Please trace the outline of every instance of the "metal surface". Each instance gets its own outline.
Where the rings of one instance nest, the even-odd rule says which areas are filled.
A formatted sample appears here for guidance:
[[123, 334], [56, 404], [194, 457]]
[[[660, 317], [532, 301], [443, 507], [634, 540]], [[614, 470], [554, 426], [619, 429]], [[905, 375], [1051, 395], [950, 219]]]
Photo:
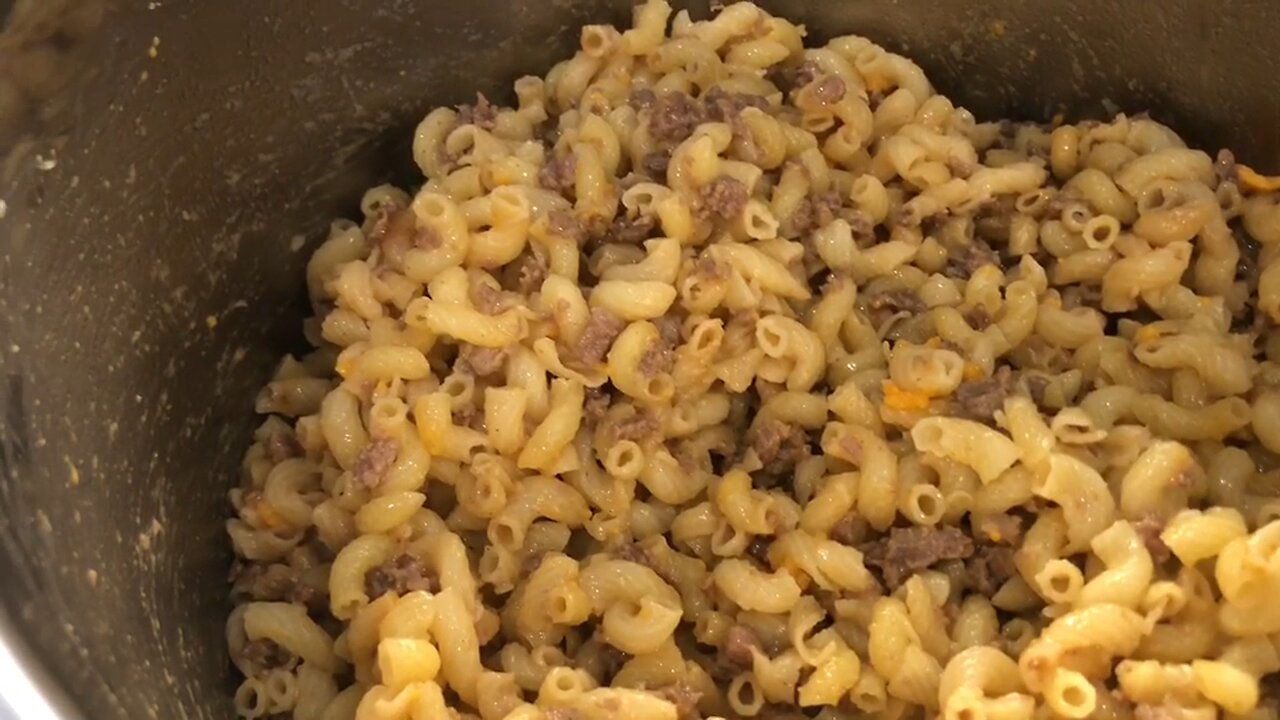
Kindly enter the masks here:
[[[279, 354], [301, 341], [303, 260], [331, 216], [353, 213], [362, 188], [391, 177], [409, 181], [407, 134], [428, 107], [469, 101], [477, 89], [502, 98], [514, 77], [545, 70], [576, 43], [576, 27], [585, 21], [622, 21], [629, 3], [527, 0], [219, 0], [20, 0], [0, 43], [0, 196], [7, 208], [0, 222], [0, 579], [0, 697], [27, 718], [230, 718], [230, 671], [221, 642], [228, 549], [222, 533], [224, 497], [252, 428], [252, 398]], [[1274, 72], [1280, 7], [1268, 0], [1138, 2], [1030, 0], [981, 4], [965, 0], [794, 0], [762, 3], [807, 24], [815, 37], [858, 31], [918, 59], [939, 87], [983, 117], [1099, 116], [1107, 109], [1149, 110], [1210, 149], [1229, 143], [1245, 160], [1275, 170], [1280, 159], [1280, 73]]]

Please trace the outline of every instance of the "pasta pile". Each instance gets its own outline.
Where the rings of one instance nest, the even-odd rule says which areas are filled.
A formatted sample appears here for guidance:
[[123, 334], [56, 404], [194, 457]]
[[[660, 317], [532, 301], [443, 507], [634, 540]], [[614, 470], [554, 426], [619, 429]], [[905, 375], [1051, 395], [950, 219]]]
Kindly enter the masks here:
[[1280, 667], [1280, 372], [1280, 225], [1278, 185], [1222, 153], [1214, 160], [1147, 116], [1074, 124], [981, 123], [932, 88], [918, 66], [856, 35], [805, 49], [803, 29], [743, 1], [701, 22], [654, 0], [635, 8], [633, 28], [583, 27], [580, 51], [542, 77], [519, 78], [514, 108], [477, 103], [432, 111], [418, 127], [412, 152], [426, 179], [414, 194], [387, 185], [367, 191], [361, 222], [337, 221], [306, 269], [316, 317], [305, 326], [316, 351], [284, 361], [256, 404], [269, 417], [246, 456], [228, 530], [237, 555], [227, 641], [244, 680], [235, 697], [242, 717], [298, 720], [824, 718], [1276, 718], [1278, 693], [1265, 687]]

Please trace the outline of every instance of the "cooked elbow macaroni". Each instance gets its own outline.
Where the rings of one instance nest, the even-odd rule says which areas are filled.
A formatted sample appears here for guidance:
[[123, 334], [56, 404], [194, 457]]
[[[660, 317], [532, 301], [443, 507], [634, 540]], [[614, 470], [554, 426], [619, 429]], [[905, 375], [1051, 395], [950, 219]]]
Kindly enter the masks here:
[[268, 418], [246, 455], [227, 530], [237, 555], [227, 641], [244, 680], [233, 702], [251, 720], [545, 720], [745, 718], [1275, 718], [1280, 711], [1270, 678], [1280, 667], [1280, 347], [1270, 330], [1280, 319], [1280, 185], [1222, 156], [1218, 163], [1145, 116], [1075, 124], [983, 123], [936, 92], [916, 64], [853, 34], [805, 49], [806, 29], [741, 1], [704, 20], [646, 0], [628, 29], [588, 25], [576, 56], [515, 84], [515, 107], [477, 104], [430, 112], [416, 130], [412, 154], [425, 179], [412, 193], [385, 185], [365, 193], [362, 222], [338, 221], [307, 265], [315, 352], [284, 361], [255, 404]]

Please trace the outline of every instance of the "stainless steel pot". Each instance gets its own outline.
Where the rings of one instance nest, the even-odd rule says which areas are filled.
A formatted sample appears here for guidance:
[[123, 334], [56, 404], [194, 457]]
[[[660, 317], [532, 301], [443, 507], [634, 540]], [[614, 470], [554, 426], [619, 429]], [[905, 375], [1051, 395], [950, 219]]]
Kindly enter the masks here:
[[[222, 533], [225, 499], [253, 424], [252, 398], [279, 354], [301, 343], [303, 262], [330, 216], [353, 213], [361, 189], [389, 177], [412, 183], [407, 135], [428, 107], [469, 101], [477, 90], [505, 98], [515, 76], [544, 70], [572, 48], [584, 21], [625, 21], [629, 2], [570, 0], [24, 0], [0, 4], [10, 19], [0, 39], [0, 397], [0, 717], [124, 720], [230, 717], [231, 675], [222, 640], [229, 549]], [[771, 0], [768, 9], [802, 21], [816, 38], [857, 31], [919, 60], [939, 87], [983, 117], [1101, 116], [1116, 110], [1152, 112], [1210, 150], [1226, 144], [1259, 168], [1280, 169], [1279, 6], [1270, 0], [1123, 2], [1108, 0]]]

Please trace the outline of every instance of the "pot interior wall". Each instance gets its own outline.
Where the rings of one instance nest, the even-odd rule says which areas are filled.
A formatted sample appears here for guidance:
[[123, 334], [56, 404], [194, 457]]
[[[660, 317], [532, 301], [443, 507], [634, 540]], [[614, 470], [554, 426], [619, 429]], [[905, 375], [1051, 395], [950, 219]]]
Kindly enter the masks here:
[[[624, 22], [629, 2], [472, 0], [468, 3], [250, 0], [103, 4], [104, 0], [17, 2], [0, 44], [0, 194], [7, 208], [0, 222], [0, 579], [0, 606], [16, 649], [47, 672], [88, 718], [229, 718], [230, 672], [221, 640], [229, 551], [223, 535], [225, 499], [253, 425], [252, 398], [279, 355], [301, 343], [304, 260], [332, 216], [353, 214], [363, 188], [389, 179], [415, 183], [406, 140], [427, 108], [471, 100], [476, 89], [505, 100], [516, 76], [543, 72], [573, 48], [583, 22]], [[762, 5], [807, 24], [814, 38], [856, 31], [920, 61], [939, 88], [984, 118], [1102, 117], [1109, 110], [1150, 111], [1211, 151], [1228, 144], [1259, 167], [1277, 169], [1280, 75], [1269, 71], [1280, 7], [1263, 0], [1165, 2], [1156, 18], [1148, 4], [1073, 0], [995, 3], [923, 0], [775, 0]]]

